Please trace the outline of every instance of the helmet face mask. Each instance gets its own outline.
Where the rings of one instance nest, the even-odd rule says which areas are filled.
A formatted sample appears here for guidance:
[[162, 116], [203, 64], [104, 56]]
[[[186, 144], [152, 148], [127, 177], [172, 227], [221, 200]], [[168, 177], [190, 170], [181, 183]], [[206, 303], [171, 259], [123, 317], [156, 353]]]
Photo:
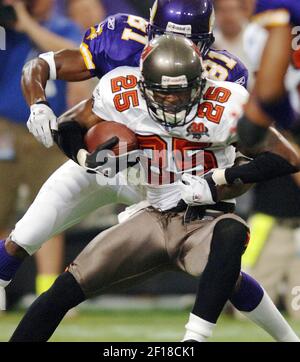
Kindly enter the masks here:
[[194, 42], [194, 43], [199, 49], [202, 55], [206, 55], [215, 40], [213, 33], [213, 29], [215, 18], [213, 5], [211, 0], [156, 0], [151, 11], [150, 22], [148, 26], [148, 35], [149, 41], [156, 37], [164, 34], [173, 33], [183, 35]]
[[193, 41], [199, 49], [201, 54], [206, 55], [210, 49], [212, 45], [215, 41], [215, 38], [213, 34], [208, 34], [206, 35], [202, 35], [202, 38], [199, 37], [196, 41], [192, 39]]
[[[171, 128], [183, 126], [192, 121], [197, 116], [197, 105], [199, 104], [203, 87], [202, 85], [203, 81], [201, 81], [200, 77], [186, 86], [176, 86], [165, 87], [155, 84], [150, 84], [141, 79], [139, 85], [143, 96], [146, 102], [149, 114], [150, 114], [151, 118], [162, 125], [167, 128]], [[191, 113], [194, 109], [194, 114]]]

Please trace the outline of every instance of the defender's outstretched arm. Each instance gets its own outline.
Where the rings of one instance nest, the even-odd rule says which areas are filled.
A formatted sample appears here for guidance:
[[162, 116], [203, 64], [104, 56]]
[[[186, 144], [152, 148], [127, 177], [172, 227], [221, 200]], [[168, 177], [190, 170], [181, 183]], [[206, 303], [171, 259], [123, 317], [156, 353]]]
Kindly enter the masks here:
[[24, 66], [21, 83], [25, 99], [30, 107], [31, 113], [27, 125], [28, 129], [35, 137], [38, 141], [48, 148], [53, 145], [52, 130], [57, 130], [57, 118], [47, 101], [46, 90], [47, 81], [59, 79], [69, 81], [80, 81], [88, 79], [92, 77], [91, 73], [87, 69], [83, 58], [79, 49], [70, 50], [66, 49], [55, 53], [51, 52], [42, 54], [37, 58], [29, 62]]
[[285, 25], [277, 27], [270, 28], [268, 40], [264, 50], [259, 71], [254, 89], [247, 105], [245, 109], [245, 113], [239, 123], [238, 130], [239, 137], [242, 142], [250, 147], [254, 147], [262, 142], [266, 136], [268, 127], [275, 121], [279, 125], [284, 128], [288, 127], [293, 121], [293, 115], [291, 109], [288, 95], [284, 84], [287, 71], [290, 63], [292, 47], [292, 33], [290, 25]]
[[49, 61], [52, 65], [50, 68], [49, 64], [43, 58], [36, 58], [28, 62], [23, 68], [22, 81], [21, 81], [23, 93], [28, 104], [30, 106], [40, 101], [47, 101], [45, 90], [48, 79], [54, 78], [56, 79], [68, 81], [80, 81], [92, 78], [91, 72], [87, 69], [79, 49], [66, 49], [55, 53], [49, 53]]
[[289, 141], [273, 128], [267, 129], [267, 138], [262, 146], [254, 148], [247, 148], [240, 144], [239, 149], [244, 155], [255, 158], [250, 162], [243, 165], [222, 170], [216, 170], [212, 176], [214, 182], [218, 185], [222, 185], [238, 183], [246, 184], [267, 181], [277, 177], [285, 176], [293, 173], [297, 173], [300, 169], [300, 157]]

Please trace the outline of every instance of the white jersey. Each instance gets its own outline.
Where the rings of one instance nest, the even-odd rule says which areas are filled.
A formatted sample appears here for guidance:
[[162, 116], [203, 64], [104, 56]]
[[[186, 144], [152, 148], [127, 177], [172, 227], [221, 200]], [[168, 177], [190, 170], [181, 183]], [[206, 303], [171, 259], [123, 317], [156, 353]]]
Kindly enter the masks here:
[[201, 175], [213, 169], [231, 167], [235, 160], [236, 150], [232, 144], [236, 141], [236, 125], [243, 111], [243, 105], [248, 101], [248, 92], [240, 85], [228, 82], [219, 82], [208, 80], [197, 113], [197, 117], [187, 125], [168, 129], [164, 127], [150, 117], [145, 101], [141, 94], [137, 83], [140, 77], [140, 69], [131, 67], [119, 67], [105, 75], [100, 81], [94, 92], [94, 103], [93, 112], [102, 119], [121, 123], [127, 126], [137, 135], [144, 158], [141, 162], [147, 177], [148, 200], [153, 207], [162, 210], [167, 210], [176, 206], [181, 198], [181, 175], [185, 172]]

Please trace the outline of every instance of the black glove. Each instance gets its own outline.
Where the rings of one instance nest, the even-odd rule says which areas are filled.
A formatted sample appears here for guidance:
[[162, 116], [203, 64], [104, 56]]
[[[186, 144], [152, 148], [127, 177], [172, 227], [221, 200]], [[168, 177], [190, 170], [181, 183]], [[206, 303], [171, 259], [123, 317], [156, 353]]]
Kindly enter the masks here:
[[114, 177], [118, 173], [123, 170], [133, 166], [139, 162], [140, 150], [134, 150], [127, 153], [116, 156], [110, 151], [119, 143], [119, 138], [115, 136], [110, 139], [106, 142], [98, 147], [94, 152], [90, 154], [86, 150], [81, 150], [82, 156], [78, 155], [79, 164], [87, 169], [87, 173], [99, 173], [105, 176], [110, 177]]
[[110, 139], [101, 145], [97, 147], [95, 151], [91, 153], [86, 153], [86, 157], [85, 160], [84, 165], [87, 169], [87, 172], [96, 174], [99, 173], [100, 168], [107, 163], [112, 149], [118, 144], [119, 140], [119, 138], [115, 136]]
[[[108, 151], [107, 154], [117, 145], [119, 141], [118, 137], [115, 136], [110, 139], [104, 143], [102, 145], [98, 146], [96, 150], [90, 154], [87, 155], [85, 163], [87, 168], [95, 169], [99, 167], [104, 165], [108, 160], [108, 155], [105, 156], [105, 152], [103, 151]], [[100, 152], [104, 154], [102, 155], [101, 156], [102, 160], [101, 158], [100, 160]]]

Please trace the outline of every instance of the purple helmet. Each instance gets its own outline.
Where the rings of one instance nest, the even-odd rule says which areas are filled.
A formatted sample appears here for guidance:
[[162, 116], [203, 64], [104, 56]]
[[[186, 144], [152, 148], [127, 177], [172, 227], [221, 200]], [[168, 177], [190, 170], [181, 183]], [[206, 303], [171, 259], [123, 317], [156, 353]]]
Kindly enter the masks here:
[[149, 40], [158, 35], [170, 32], [182, 34], [191, 39], [199, 48], [202, 54], [205, 55], [215, 40], [213, 34], [214, 19], [215, 21], [214, 10], [212, 0], [156, 0], [151, 10], [150, 22], [148, 30]]

